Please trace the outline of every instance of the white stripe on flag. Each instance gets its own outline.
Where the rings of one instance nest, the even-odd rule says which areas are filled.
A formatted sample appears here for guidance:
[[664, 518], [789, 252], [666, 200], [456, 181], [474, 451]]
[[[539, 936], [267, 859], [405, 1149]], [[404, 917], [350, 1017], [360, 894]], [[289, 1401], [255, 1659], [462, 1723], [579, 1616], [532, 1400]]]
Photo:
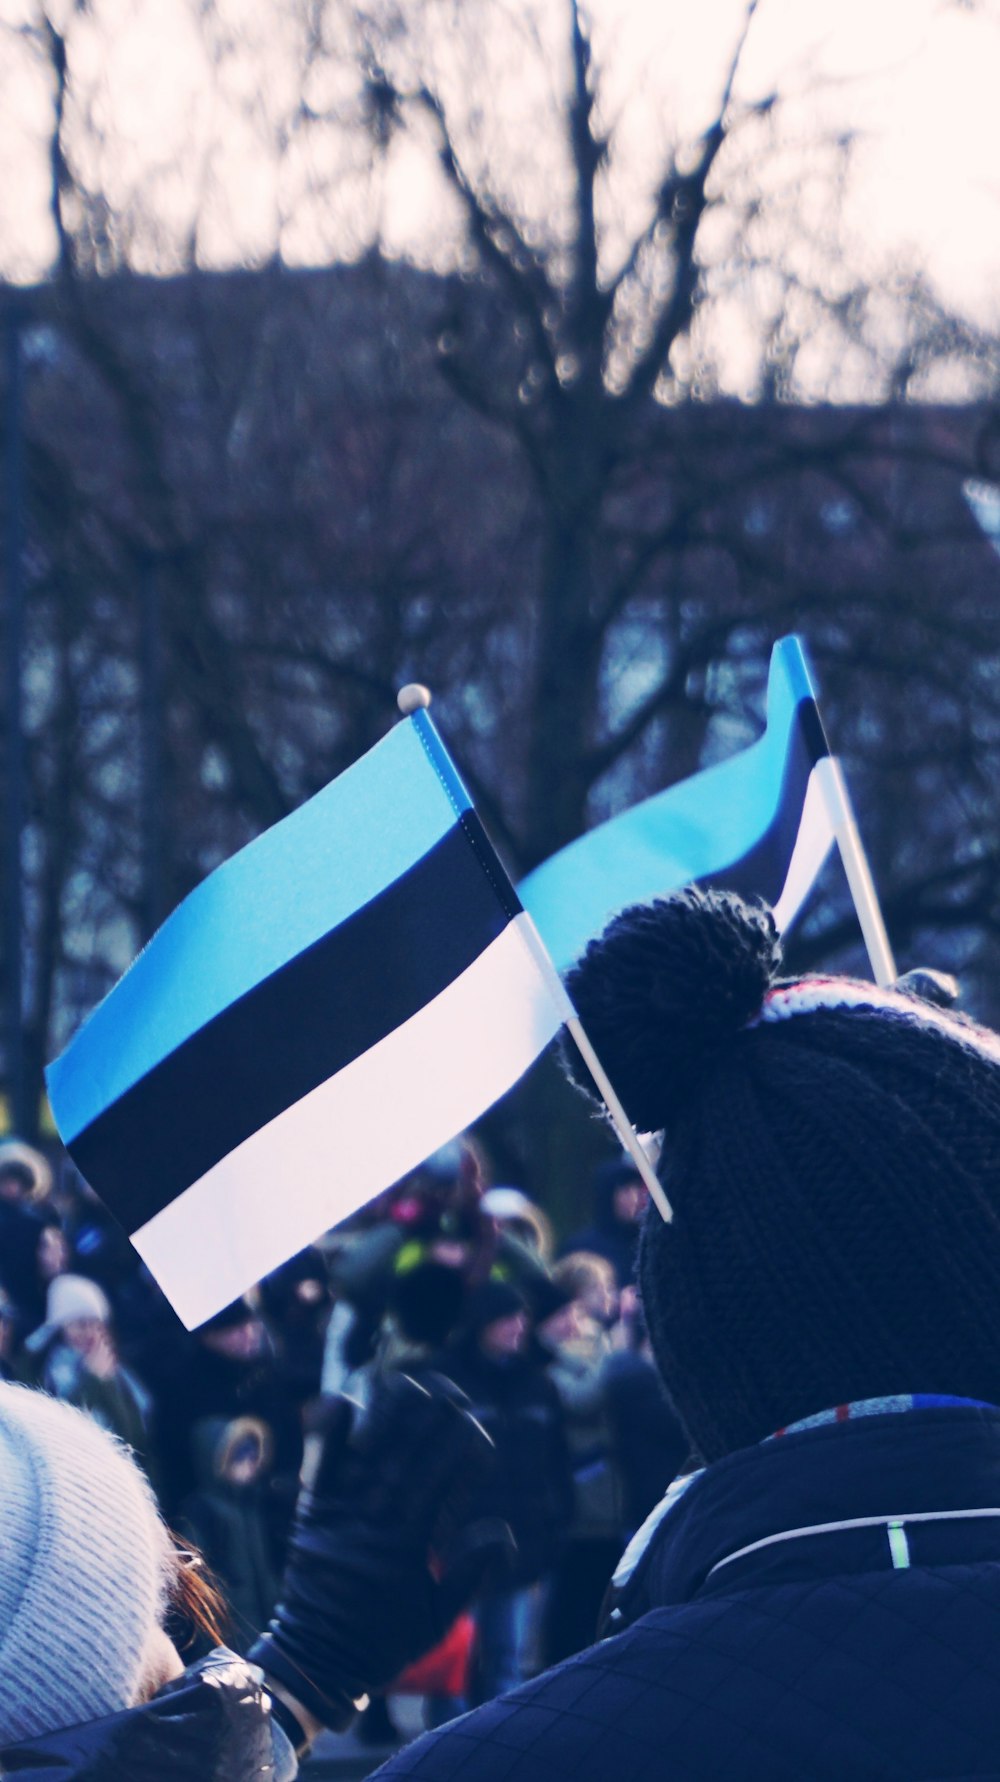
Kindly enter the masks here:
[[459, 977], [417, 1013], [342, 1070], [253, 1134], [131, 1236], [135, 1245], [188, 1329], [197, 1326], [319, 1235], [399, 1179], [503, 1094], [538, 1056], [572, 1010], [554, 975], [541, 973], [526, 931], [529, 919], [520, 915]]
[[836, 838], [823, 780], [830, 766], [827, 758], [813, 767], [808, 782], [800, 824], [782, 891], [773, 909], [777, 929], [781, 934], [789, 927], [809, 893]]

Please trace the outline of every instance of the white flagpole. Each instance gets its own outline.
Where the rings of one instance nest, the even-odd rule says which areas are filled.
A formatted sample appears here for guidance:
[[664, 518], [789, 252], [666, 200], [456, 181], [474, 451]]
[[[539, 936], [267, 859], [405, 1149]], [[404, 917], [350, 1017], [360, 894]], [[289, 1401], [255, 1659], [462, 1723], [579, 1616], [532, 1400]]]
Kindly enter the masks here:
[[670, 1223], [673, 1218], [672, 1208], [654, 1169], [605, 1072], [578, 1017], [567, 1017], [566, 1024], [573, 1037], [604, 1100], [622, 1144], [636, 1165], [637, 1170], [665, 1222]]
[[890, 986], [898, 975], [872, 877], [839, 761], [831, 755], [817, 763], [816, 772], [848, 881], [876, 984], [882, 987]]
[[523, 932], [563, 1011], [564, 1022], [572, 1035], [604, 1101], [623, 1146], [636, 1165], [636, 1169], [665, 1222], [672, 1222], [673, 1215], [671, 1206], [653, 1166], [589, 1040], [552, 960], [532, 919], [526, 915], [518, 919], [523, 923]]

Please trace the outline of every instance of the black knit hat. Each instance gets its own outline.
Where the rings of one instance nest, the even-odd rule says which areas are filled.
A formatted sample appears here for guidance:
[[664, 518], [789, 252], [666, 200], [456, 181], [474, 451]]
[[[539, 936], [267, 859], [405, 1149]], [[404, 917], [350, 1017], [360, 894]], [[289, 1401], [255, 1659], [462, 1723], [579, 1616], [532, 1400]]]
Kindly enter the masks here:
[[[770, 911], [729, 894], [688, 890], [618, 916], [573, 970], [567, 984], [584, 1026], [632, 1121], [641, 1131], [665, 1131], [659, 1172], [675, 1214], [669, 1225], [650, 1207], [643, 1232], [640, 1275], [647, 1322], [661, 1371], [694, 1443], [706, 1460], [758, 1440], [794, 1419], [851, 1400], [917, 1392], [952, 1394], [1000, 1402], [1000, 1038], [913, 996], [838, 977], [777, 983], [780, 949]], [[567, 1047], [567, 1066], [582, 1088], [593, 1089]]]
[[529, 1297], [530, 1309], [536, 1324], [541, 1324], [573, 1303], [575, 1297], [573, 1293], [550, 1277], [540, 1275], [530, 1283]]
[[468, 1308], [468, 1325], [471, 1330], [478, 1333], [494, 1322], [514, 1315], [525, 1310], [525, 1299], [511, 1284], [501, 1280], [490, 1278], [476, 1287], [469, 1299]]
[[232, 1328], [252, 1322], [257, 1318], [257, 1314], [246, 1299], [240, 1297], [227, 1305], [200, 1326], [198, 1334], [214, 1332]]

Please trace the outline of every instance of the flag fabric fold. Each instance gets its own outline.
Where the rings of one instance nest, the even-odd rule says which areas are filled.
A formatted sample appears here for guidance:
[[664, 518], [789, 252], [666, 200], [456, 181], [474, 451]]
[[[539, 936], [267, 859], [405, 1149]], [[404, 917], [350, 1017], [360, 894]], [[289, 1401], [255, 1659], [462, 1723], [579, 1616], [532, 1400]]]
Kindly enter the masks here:
[[779, 640], [773, 649], [768, 680], [765, 733], [747, 749], [670, 787], [591, 830], [547, 860], [520, 883], [519, 893], [557, 967], [565, 970], [618, 910], [696, 881], [729, 887], [747, 895], [760, 895], [772, 904], [780, 931], [792, 924], [835, 840], [828, 781], [833, 765], [803, 647], [796, 636]]
[[199, 1324], [312, 1239], [406, 1173], [505, 1092], [542, 1051], [572, 1009], [429, 716], [422, 710], [403, 721], [338, 779], [215, 871], [178, 907], [47, 1073], [50, 1102], [63, 1140], [85, 1177], [115, 1213], [186, 1325]]

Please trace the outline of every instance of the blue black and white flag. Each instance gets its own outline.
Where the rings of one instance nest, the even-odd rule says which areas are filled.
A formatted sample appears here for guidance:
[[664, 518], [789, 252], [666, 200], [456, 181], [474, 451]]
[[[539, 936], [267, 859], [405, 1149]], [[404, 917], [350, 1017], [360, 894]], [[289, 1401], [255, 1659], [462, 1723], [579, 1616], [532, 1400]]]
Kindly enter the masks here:
[[802, 645], [797, 637], [786, 637], [775, 644], [769, 670], [765, 734], [747, 749], [653, 796], [586, 833], [530, 873], [517, 889], [557, 967], [565, 969], [581, 954], [588, 940], [618, 911], [697, 880], [764, 897], [773, 906], [779, 930], [787, 929], [800, 909], [834, 841], [832, 761]]
[[403, 1176], [505, 1092], [541, 1052], [572, 1009], [430, 719], [423, 711], [405, 720], [338, 779], [219, 868], [178, 907], [47, 1073], [50, 1101], [61, 1136], [81, 1171], [118, 1218], [185, 1324], [195, 1327], [323, 1231]]

